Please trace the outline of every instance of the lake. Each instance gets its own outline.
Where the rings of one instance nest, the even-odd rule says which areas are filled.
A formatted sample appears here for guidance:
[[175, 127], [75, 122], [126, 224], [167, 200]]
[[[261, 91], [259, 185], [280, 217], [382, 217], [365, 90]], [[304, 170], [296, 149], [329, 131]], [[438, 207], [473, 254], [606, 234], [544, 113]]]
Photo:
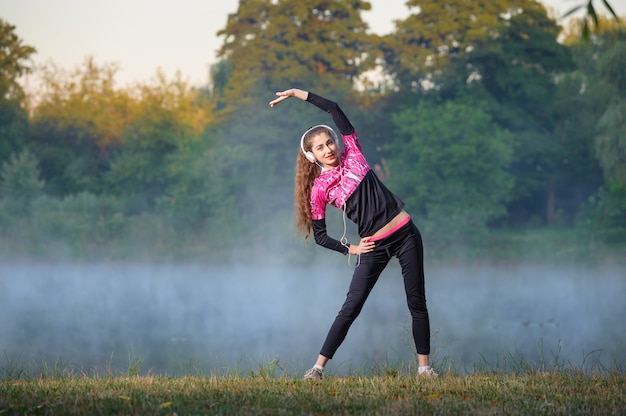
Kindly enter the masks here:
[[[255, 371], [276, 358], [286, 374], [297, 374], [312, 366], [326, 334], [343, 301], [353, 271], [347, 265], [322, 267], [236, 266], [229, 267], [192, 264], [118, 264], [23, 263], [0, 265], [0, 369], [24, 365], [35, 372], [46, 363], [48, 367], [59, 365], [102, 375], [108, 371], [125, 371], [135, 362], [141, 362], [141, 371], [168, 375]], [[451, 366], [463, 373], [488, 366], [502, 368], [521, 360], [534, 364], [549, 361], [590, 370], [600, 367], [623, 369], [626, 362], [626, 301], [626, 270], [622, 267], [565, 267], [521, 265], [515, 266], [431, 266], [426, 269], [426, 286], [432, 333], [433, 366]], [[397, 263], [392, 263], [382, 276], [345, 341], [327, 368], [332, 375], [414, 362], [409, 315], [404, 296], [402, 280]]]

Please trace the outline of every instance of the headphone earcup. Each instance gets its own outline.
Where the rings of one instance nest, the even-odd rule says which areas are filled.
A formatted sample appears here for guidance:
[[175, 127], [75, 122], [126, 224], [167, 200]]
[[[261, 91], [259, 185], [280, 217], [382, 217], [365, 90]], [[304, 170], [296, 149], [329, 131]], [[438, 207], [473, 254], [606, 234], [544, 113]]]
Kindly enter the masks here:
[[308, 151], [307, 150], [304, 154], [307, 160], [308, 160], [312, 163], [315, 163], [316, 161], [316, 159], [312, 152]]

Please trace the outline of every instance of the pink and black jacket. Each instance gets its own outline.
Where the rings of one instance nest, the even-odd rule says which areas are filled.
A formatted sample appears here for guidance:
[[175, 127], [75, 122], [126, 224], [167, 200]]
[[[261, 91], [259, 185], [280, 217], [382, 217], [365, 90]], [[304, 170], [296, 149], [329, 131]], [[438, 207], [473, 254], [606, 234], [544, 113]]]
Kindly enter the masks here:
[[314, 181], [311, 192], [311, 205], [314, 239], [318, 245], [346, 254], [349, 250], [341, 242], [328, 236], [325, 223], [326, 206], [330, 204], [341, 210], [345, 210], [346, 216], [357, 225], [358, 233], [361, 238], [371, 235], [385, 225], [403, 210], [404, 203], [381, 182], [369, 165], [362, 153], [356, 131], [337, 103], [309, 92], [307, 101], [330, 114], [343, 139], [344, 147], [340, 155], [340, 163], [337, 167], [328, 170], [324, 169]]

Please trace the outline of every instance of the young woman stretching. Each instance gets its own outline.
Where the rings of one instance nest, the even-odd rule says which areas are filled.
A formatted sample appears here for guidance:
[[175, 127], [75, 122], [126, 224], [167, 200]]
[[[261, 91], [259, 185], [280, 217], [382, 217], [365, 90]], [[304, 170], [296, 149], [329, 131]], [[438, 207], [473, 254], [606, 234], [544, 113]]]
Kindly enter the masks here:
[[[324, 368], [344, 340], [351, 325], [360, 313], [367, 298], [383, 270], [393, 256], [397, 257], [402, 271], [407, 301], [412, 319], [412, 332], [418, 356], [419, 374], [433, 377], [438, 375], [429, 367], [430, 339], [429, 318], [425, 298], [422, 239], [420, 233], [410, 218], [409, 214], [403, 210], [404, 203], [381, 182], [370, 167], [362, 154], [355, 130], [337, 103], [300, 89], [291, 89], [275, 93], [279, 97], [270, 102], [271, 108], [292, 96], [312, 104], [330, 114], [343, 139], [344, 149], [341, 153], [338, 138], [332, 128], [322, 125], [312, 127], [303, 134], [296, 167], [295, 192], [295, 205], [298, 229], [308, 238], [312, 231], [317, 244], [343, 254], [356, 255], [356, 265], [346, 299], [331, 327], [314, 366], [304, 374], [304, 379], [322, 379]], [[340, 241], [329, 237], [326, 230], [325, 213], [327, 203], [344, 211], [345, 216], [357, 224], [360, 241], [357, 245], [348, 244], [345, 234]]]

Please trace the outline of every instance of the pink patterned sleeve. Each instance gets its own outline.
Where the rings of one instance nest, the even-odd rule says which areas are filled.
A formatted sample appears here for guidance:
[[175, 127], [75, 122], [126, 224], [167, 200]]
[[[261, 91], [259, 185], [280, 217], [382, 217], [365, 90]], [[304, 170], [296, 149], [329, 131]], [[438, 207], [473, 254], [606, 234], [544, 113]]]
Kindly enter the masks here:
[[311, 191], [311, 204], [312, 220], [319, 220], [325, 218], [326, 204], [327, 204], [326, 197], [322, 189], [318, 185], [314, 184]]
[[349, 135], [342, 135], [342, 137], [346, 151], [354, 150], [359, 152], [360, 154], [361, 150], [361, 147], [358, 138], [356, 130], [355, 130]]

